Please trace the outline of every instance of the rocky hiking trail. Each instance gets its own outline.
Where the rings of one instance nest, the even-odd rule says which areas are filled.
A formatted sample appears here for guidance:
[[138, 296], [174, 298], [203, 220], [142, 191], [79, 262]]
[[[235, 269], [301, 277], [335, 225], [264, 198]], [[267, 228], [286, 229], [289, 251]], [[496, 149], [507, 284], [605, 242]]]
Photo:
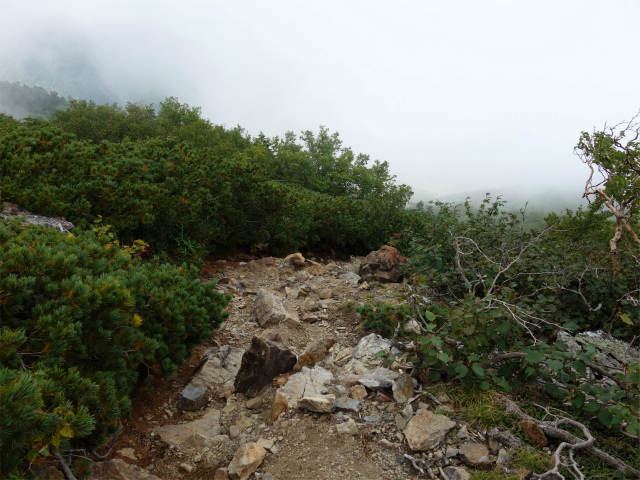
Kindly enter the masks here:
[[[470, 478], [469, 468], [493, 468], [496, 463], [507, 468], [509, 457], [501, 444], [455, 420], [453, 399], [441, 392], [432, 396], [397, 364], [385, 368], [375, 354], [381, 350], [394, 351], [403, 347], [359, 328], [360, 321], [352, 306], [362, 302], [397, 301], [399, 283], [363, 282], [359, 272], [370, 278], [394, 279], [393, 265], [380, 268], [380, 276], [361, 266], [362, 257], [349, 261], [314, 262], [296, 254], [283, 259], [266, 258], [247, 262], [214, 261], [204, 267], [202, 281], [219, 278], [218, 289], [234, 296], [228, 308], [230, 314], [220, 330], [214, 331], [209, 343], [198, 348], [176, 377], [159, 381], [151, 394], [135, 397], [133, 418], [123, 421], [123, 434], [117, 439], [106, 461], [94, 463], [91, 478], [102, 479], [289, 479], [359, 479]], [[502, 431], [504, 445], [519, 446], [522, 441]]]

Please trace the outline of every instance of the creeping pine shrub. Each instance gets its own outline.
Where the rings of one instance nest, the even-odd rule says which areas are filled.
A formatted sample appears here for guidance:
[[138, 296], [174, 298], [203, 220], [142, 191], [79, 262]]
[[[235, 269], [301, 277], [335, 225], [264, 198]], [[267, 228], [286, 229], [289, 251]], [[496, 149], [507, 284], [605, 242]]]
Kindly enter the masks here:
[[175, 374], [178, 364], [184, 362], [192, 346], [205, 340], [213, 327], [217, 328], [227, 315], [222, 311], [230, 299], [214, 290], [215, 283], [200, 284], [197, 269], [139, 261], [112, 243], [108, 236], [97, 237], [94, 231], [71, 234], [35, 226], [22, 227], [18, 221], [0, 223], [0, 476], [4, 478], [14, 471], [26, 457], [32, 462], [40, 455], [50, 455], [53, 449], [88, 448], [99, 446], [117, 430], [118, 418], [132, 411], [129, 396], [138, 382], [159, 375]]

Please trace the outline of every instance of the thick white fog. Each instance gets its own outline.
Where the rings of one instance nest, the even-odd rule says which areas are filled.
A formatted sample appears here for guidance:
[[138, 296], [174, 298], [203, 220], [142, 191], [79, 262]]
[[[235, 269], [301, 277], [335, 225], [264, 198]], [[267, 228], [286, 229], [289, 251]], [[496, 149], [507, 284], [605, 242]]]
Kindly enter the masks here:
[[426, 1], [233, 1], [79, 1], [3, 0], [0, 18], [0, 80], [19, 81], [57, 90], [66, 95], [104, 102], [155, 102], [169, 95], [196, 106], [214, 123], [243, 126], [251, 134], [282, 135], [287, 131], [318, 130], [320, 124], [340, 133], [345, 145], [388, 163], [400, 182], [413, 186], [417, 200], [471, 191], [499, 191], [526, 196], [565, 196], [579, 201], [587, 171], [572, 151], [581, 131], [631, 118], [640, 108], [640, 66], [636, 53], [640, 40], [640, 2], [634, 1]]

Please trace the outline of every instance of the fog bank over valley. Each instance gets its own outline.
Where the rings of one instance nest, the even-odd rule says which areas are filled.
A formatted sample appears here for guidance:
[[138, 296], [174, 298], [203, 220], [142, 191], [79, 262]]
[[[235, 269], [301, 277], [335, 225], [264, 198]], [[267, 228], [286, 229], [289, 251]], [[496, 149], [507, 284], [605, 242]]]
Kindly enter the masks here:
[[[158, 103], [170, 95], [201, 110], [213, 123], [244, 127], [249, 135], [284, 136], [285, 132], [318, 131], [320, 125], [339, 132], [344, 146], [388, 162], [398, 181], [410, 185], [415, 193], [412, 202], [435, 200], [454, 201], [483, 198], [486, 192], [503, 196], [515, 209], [528, 201], [539, 209], [579, 206], [588, 171], [572, 151], [581, 132], [631, 118], [640, 107], [640, 92], [631, 78], [640, 78], [640, 64], [629, 61], [628, 46], [640, 43], [640, 34], [631, 19], [640, 16], [638, 2], [538, 2], [532, 3], [455, 1], [444, 4], [432, 2], [325, 2], [315, 5], [290, 1], [221, 3], [217, 2], [77, 2], [4, 2], [0, 28], [0, 80], [38, 86], [66, 97], [93, 100], [98, 103]], [[595, 62], [625, 66], [617, 75], [609, 68], [596, 68]], [[0, 98], [0, 111], [16, 114], [5, 99]]]

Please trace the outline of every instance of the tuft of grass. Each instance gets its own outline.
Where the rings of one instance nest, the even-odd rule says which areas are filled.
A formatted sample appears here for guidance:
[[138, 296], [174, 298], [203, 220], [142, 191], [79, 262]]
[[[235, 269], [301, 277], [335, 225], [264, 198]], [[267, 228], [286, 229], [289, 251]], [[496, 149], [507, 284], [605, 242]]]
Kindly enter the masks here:
[[497, 426], [507, 429], [512, 429], [512, 424], [518, 419], [514, 415], [508, 414], [505, 407], [494, 399], [491, 394], [492, 390], [482, 390], [478, 386], [470, 385], [460, 386], [460, 392], [455, 396], [456, 400], [456, 410], [460, 411], [463, 419], [473, 427], [489, 428]]
[[554, 467], [554, 461], [552, 457], [537, 450], [532, 448], [525, 447], [512, 453], [512, 467], [516, 469], [521, 468], [529, 469], [535, 473], [542, 473]]
[[339, 311], [354, 310], [356, 303], [355, 301], [349, 301], [345, 302], [336, 308]]

